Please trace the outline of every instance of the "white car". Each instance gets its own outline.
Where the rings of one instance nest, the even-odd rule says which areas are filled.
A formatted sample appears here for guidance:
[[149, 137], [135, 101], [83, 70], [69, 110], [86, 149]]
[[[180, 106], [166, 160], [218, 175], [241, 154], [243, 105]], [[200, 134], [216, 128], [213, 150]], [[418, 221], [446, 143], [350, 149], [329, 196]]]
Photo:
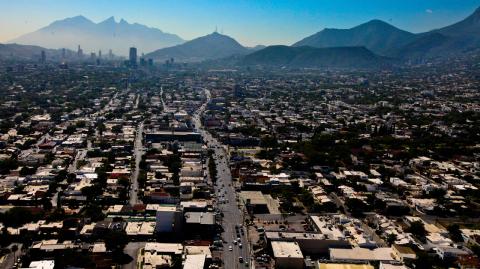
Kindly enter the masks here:
[[233, 251], [233, 248], [230, 244], [229, 249], [229, 251]]

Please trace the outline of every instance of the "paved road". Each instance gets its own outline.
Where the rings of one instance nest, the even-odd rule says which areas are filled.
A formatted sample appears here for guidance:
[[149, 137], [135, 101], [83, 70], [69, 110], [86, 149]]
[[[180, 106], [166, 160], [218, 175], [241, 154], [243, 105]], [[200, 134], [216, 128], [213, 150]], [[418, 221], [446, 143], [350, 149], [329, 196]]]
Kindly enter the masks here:
[[137, 204], [142, 203], [138, 198], [138, 179], [140, 167], [139, 167], [142, 155], [143, 155], [143, 143], [142, 143], [144, 123], [142, 122], [141, 121], [137, 129], [135, 142], [134, 149], [135, 163], [135, 167], [131, 177], [130, 200], [130, 204], [133, 205]]
[[139, 104], [141, 96], [138, 94], [137, 94], [135, 98], [135, 106], [134, 104], [135, 109], [138, 109]]
[[57, 187], [54, 194], [51, 199], [51, 203], [53, 208], [56, 208], [58, 204], [58, 197], [59, 193], [62, 189], [61, 187]]
[[131, 242], [127, 244], [124, 250], [124, 252], [133, 258], [133, 260], [128, 264], [123, 265], [123, 269], [135, 269], [137, 268], [136, 263], [137, 265], [137, 256], [139, 249], [143, 248], [145, 246], [146, 242]]
[[[223, 258], [224, 268], [246, 268], [245, 262], [239, 263], [239, 256], [250, 261], [249, 249], [250, 249], [249, 243], [246, 237], [246, 228], [244, 235], [240, 235], [240, 241], [243, 247], [239, 247], [239, 243], [235, 244], [232, 242], [237, 239], [235, 226], [240, 224], [243, 228], [244, 220], [243, 212], [238, 206], [236, 200], [236, 193], [233, 186], [230, 171], [228, 164], [228, 155], [222, 144], [213, 137], [207, 131], [202, 128], [200, 117], [206, 107], [206, 103], [194, 114], [193, 121], [198, 130], [202, 135], [204, 140], [214, 151], [214, 158], [217, 168], [217, 183], [214, 189], [217, 196], [218, 207], [224, 214], [222, 222], [222, 226], [224, 230], [223, 237], [225, 241], [222, 258]], [[207, 104], [210, 99], [210, 92], [205, 90], [207, 97]], [[229, 246], [232, 246], [233, 250], [229, 251]], [[224, 203], [220, 202], [224, 198]]]
[[[15, 244], [18, 246], [18, 250], [14, 253], [13, 252], [6, 255], [0, 262], [0, 268], [12, 268], [14, 264], [16, 259], [21, 256], [22, 250], [21, 251], [22, 245], [23, 244]], [[7, 247], [11, 249], [12, 245], [11, 245]]]
[[163, 97], [163, 87], [161, 87], [160, 90], [160, 98], [162, 106], [163, 111], [167, 110], [166, 109], [165, 103]]
[[68, 172], [71, 173], [73, 173], [77, 171], [77, 167], [78, 161], [83, 160], [85, 159], [87, 152], [87, 150], [85, 149], [78, 149], [74, 159], [72, 163], [68, 168]]

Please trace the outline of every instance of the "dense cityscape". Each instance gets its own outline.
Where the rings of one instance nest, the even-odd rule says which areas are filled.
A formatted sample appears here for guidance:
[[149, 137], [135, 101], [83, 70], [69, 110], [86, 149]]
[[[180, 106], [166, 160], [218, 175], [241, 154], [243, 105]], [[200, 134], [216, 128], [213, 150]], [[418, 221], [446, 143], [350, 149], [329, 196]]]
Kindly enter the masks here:
[[52, 269], [57, 268], [199, 268], [296, 268], [337, 269], [480, 268], [480, 52], [474, 50], [462, 55], [370, 68], [323, 68], [272, 66], [239, 66], [223, 60], [185, 61], [171, 57], [159, 60], [137, 52], [136, 46], [120, 53], [84, 52], [79, 44], [76, 51], [39, 49], [33, 57], [20, 58], [13, 54], [0, 58], [0, 258], [0, 268]]

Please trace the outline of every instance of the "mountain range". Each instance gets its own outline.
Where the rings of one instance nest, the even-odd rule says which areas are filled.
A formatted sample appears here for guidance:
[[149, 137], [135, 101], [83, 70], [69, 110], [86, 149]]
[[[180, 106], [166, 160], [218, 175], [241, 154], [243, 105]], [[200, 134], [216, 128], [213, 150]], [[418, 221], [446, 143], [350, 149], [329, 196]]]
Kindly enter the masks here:
[[56, 21], [45, 27], [31, 33], [26, 34], [12, 40], [8, 43], [15, 43], [27, 45], [35, 45], [53, 49], [66, 48], [76, 50], [79, 44], [85, 53], [96, 52], [101, 50], [106, 54], [111, 48], [113, 53], [119, 55], [128, 55], [129, 47], [136, 46], [139, 52], [150, 52], [160, 48], [172, 46], [183, 43], [185, 41], [176, 35], [163, 32], [158, 29], [135, 23], [131, 24], [122, 19], [117, 23], [113, 16], [99, 23], [95, 23], [88, 19], [82, 16], [77, 16], [70, 18]]
[[293, 46], [308, 46], [322, 48], [328, 47], [351, 46], [363, 46], [375, 53], [380, 55], [403, 59], [420, 58], [426, 59], [436, 57], [449, 56], [479, 48], [480, 46], [480, 7], [474, 13], [458, 23], [442, 28], [423, 33], [417, 34], [411, 33], [397, 28], [385, 22], [378, 20], [373, 20], [355, 27], [348, 29], [325, 29], [317, 33], [296, 42]]
[[123, 20], [117, 23], [113, 17], [96, 24], [81, 16], [58, 21], [33, 33], [17, 38], [15, 42], [42, 46], [50, 48], [74, 48], [78, 44], [84, 44], [85, 51], [112, 48], [126, 54], [130, 46], [136, 46], [140, 52], [150, 52], [145, 56], [160, 62], [173, 58], [177, 62], [196, 62], [226, 59], [223, 63], [246, 65], [255, 65], [307, 67], [368, 67], [381, 66], [413, 60], [425, 60], [459, 55], [480, 49], [480, 7], [464, 20], [446, 27], [419, 34], [407, 32], [380, 20], [373, 20], [349, 29], [325, 29], [301, 40], [290, 46], [259, 46], [252, 48], [244, 47], [233, 38], [216, 32], [185, 42], [177, 36], [138, 24], [130, 24]]
[[386, 55], [391, 51], [397, 49], [411, 42], [415, 39], [415, 34], [401, 30], [385, 22], [378, 20], [373, 20], [350, 29], [333, 29], [327, 28], [311, 36], [305, 38], [292, 45], [295, 46], [307, 46], [323, 48], [330, 47], [357, 46], [363, 46], [376, 53], [382, 55]]
[[381, 66], [388, 63], [388, 59], [377, 55], [364, 47], [339, 47], [317, 48], [310, 47], [270, 46], [266, 48], [245, 56], [240, 63], [244, 65], [281, 66], [299, 68], [368, 68]]

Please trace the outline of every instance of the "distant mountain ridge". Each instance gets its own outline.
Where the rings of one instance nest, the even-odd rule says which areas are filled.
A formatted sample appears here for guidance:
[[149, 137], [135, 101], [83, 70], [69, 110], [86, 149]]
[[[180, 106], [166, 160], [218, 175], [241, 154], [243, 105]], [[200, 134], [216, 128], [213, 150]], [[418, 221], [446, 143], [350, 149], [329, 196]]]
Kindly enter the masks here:
[[409, 59], [425, 59], [439, 57], [447, 57], [465, 53], [474, 50], [480, 49], [480, 8], [477, 8], [472, 14], [463, 20], [452, 25], [437, 29], [424, 33], [418, 34], [416, 39], [400, 49], [393, 52], [391, 56]]
[[158, 29], [149, 27], [135, 23], [131, 24], [122, 19], [117, 23], [113, 16], [99, 23], [95, 23], [83, 16], [74, 17], [56, 21], [45, 27], [34, 32], [23, 35], [10, 41], [11, 43], [15, 43], [29, 45], [35, 45], [55, 49], [66, 48], [76, 50], [80, 44], [85, 53], [96, 52], [100, 50], [105, 54], [111, 49], [116, 55], [128, 55], [129, 47], [136, 46], [139, 52], [149, 52], [160, 48], [172, 46], [183, 43], [185, 41], [176, 35], [163, 32]]
[[368, 68], [377, 67], [388, 64], [388, 59], [377, 55], [364, 47], [340, 47], [316, 48], [305, 46], [296, 47], [282, 46], [271, 46], [245, 56], [241, 63], [243, 65], [255, 65], [284, 67], [313, 68]]
[[415, 39], [415, 35], [409, 32], [401, 30], [389, 24], [379, 20], [373, 20], [349, 29], [333, 29], [327, 28], [311, 36], [305, 38], [292, 45], [295, 46], [307, 46], [323, 48], [330, 47], [363, 46], [376, 53], [382, 55], [386, 55], [391, 50], [402, 47]]
[[308, 46], [321, 48], [330, 47], [353, 46], [363, 46], [377, 54], [392, 57], [404, 59], [427, 59], [431, 58], [452, 56], [480, 48], [480, 7], [469, 16], [463, 20], [449, 26], [423, 33], [415, 34], [399, 29], [385, 22], [378, 20], [373, 20], [349, 29], [325, 29], [317, 33], [296, 42], [293, 46]]
[[[100, 49], [106, 54], [111, 47], [116, 54], [127, 55], [130, 46], [136, 46], [139, 53], [152, 51], [145, 56], [160, 62], [173, 58], [177, 62], [190, 62], [213, 61], [224, 58], [230, 58], [224, 63], [232, 63], [244, 58], [243, 63], [256, 62], [267, 65], [269, 60], [273, 63], [301, 66], [325, 66], [331, 65], [338, 66], [348, 63], [347, 55], [360, 60], [363, 64], [352, 63], [352, 65], [368, 65], [372, 62], [390, 62], [394, 58], [396, 63], [434, 59], [468, 54], [473, 51], [480, 51], [480, 7], [468, 17], [449, 26], [418, 34], [407, 32], [380, 20], [372, 20], [349, 29], [325, 29], [301, 40], [292, 45], [293, 50], [286, 46], [258, 46], [251, 48], [243, 46], [231, 37], [216, 32], [185, 42], [177, 36], [138, 24], [130, 24], [123, 19], [118, 22], [112, 17], [99, 23], [95, 23], [82, 16], [75, 17], [57, 21], [35, 32], [20, 37], [12, 41], [22, 44], [31, 44], [49, 48], [69, 48], [75, 50], [78, 44], [82, 45], [85, 55]], [[323, 54], [328, 50], [320, 51], [313, 48], [336, 48], [329, 52], [335, 53], [330, 58]], [[331, 59], [338, 56], [341, 63], [335, 63]], [[265, 55], [270, 55], [273, 59], [268, 59]]]
[[478, 36], [480, 32], [480, 6], [469, 16], [463, 20], [448, 26], [430, 31], [431, 32], [443, 34], [449, 36], [457, 36], [474, 35]]
[[234, 39], [226, 35], [221, 34], [217, 32], [215, 32], [208, 35], [200, 37], [176, 46], [160, 49], [146, 55], [146, 57], [151, 58], [157, 61], [164, 61], [172, 58], [177, 62], [201, 62], [201, 61], [218, 59], [228, 57], [235, 55], [241, 55], [249, 53], [254, 50], [243, 46]]
[[[62, 50], [48, 49], [43, 48], [38, 46], [27, 45], [11, 44], [0, 44], [0, 58], [5, 59], [10, 58], [18, 60], [40, 60], [42, 50], [45, 51], [48, 60], [53, 59], [60, 60], [62, 56]], [[71, 53], [71, 51], [67, 51], [67, 53]]]

